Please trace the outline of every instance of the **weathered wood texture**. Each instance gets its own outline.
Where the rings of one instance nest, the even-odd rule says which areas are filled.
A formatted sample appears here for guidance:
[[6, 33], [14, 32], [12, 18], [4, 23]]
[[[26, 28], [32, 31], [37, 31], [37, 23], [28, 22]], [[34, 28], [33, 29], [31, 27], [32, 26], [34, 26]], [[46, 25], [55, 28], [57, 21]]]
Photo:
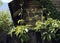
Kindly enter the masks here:
[[[21, 6], [20, 6], [21, 1], [20, 0], [15, 0], [9, 3], [8, 5], [9, 5], [9, 8], [11, 13], [11, 12], [12, 18], [13, 19], [15, 25], [18, 25], [18, 21], [19, 19], [23, 19], [26, 20], [24, 24], [26, 23], [29, 23], [28, 20], [25, 19], [29, 17], [27, 17], [28, 16], [26, 11], [28, 9], [28, 10], [31, 10], [32, 7], [34, 9], [34, 8], [38, 8], [35, 13], [38, 14], [37, 12], [39, 12], [39, 8], [42, 6], [39, 6], [39, 1], [36, 0], [24, 0], [24, 3], [22, 7], [23, 11], [22, 15], [19, 15], [20, 12], [21, 11]], [[58, 12], [60, 12], [60, 0], [51, 0], [54, 5], [58, 11]], [[33, 17], [33, 14], [31, 12], [29, 14], [31, 15], [32, 14]], [[35, 22], [36, 20], [33, 18], [34, 21], [33, 22]], [[41, 15], [40, 15], [40, 19], [41, 19]], [[36, 4], [36, 3], [38, 3]], [[34, 4], [35, 3], [35, 4]], [[19, 16], [18, 15], [19, 15]], [[20, 25], [20, 24], [19, 25]]]
[[[17, 36], [13, 34], [12, 37], [9, 35], [5, 33], [1, 33], [0, 36], [0, 43], [21, 43], [20, 38], [19, 37], [15, 37]], [[41, 35], [39, 31], [38, 34], [34, 31], [30, 31], [28, 32], [29, 38], [30, 39], [26, 42], [23, 43], [42, 43], [41, 39]]]
[[[28, 25], [30, 23], [28, 19], [29, 18], [28, 15], [31, 16], [29, 17], [33, 19], [33, 22], [36, 21], [34, 17], [32, 16], [34, 16], [33, 12], [34, 13], [39, 15], [39, 19], [41, 19], [41, 15], [38, 14], [42, 14], [41, 11], [40, 4], [39, 6], [39, 1], [37, 0], [25, 0], [23, 5], [22, 8], [23, 9], [22, 16], [20, 15], [19, 14], [21, 10], [20, 1], [19, 0], [17, 1], [15, 0], [13, 1], [8, 4], [9, 6], [12, 17], [13, 20], [15, 25], [18, 25], [18, 20], [20, 19], [24, 19], [26, 24], [27, 21]], [[29, 11], [29, 15], [28, 13]]]
[[[6, 33], [2, 32], [1, 34], [0, 32], [0, 43], [21, 43], [20, 38], [18, 36], [17, 38], [15, 34], [14, 33], [12, 37]], [[23, 43], [42, 43], [41, 34], [41, 32], [37, 32], [29, 30], [31, 31], [28, 32], [29, 40], [26, 42]], [[60, 39], [58, 40], [52, 39], [52, 43], [60, 43]], [[60, 30], [59, 31], [58, 29], [57, 34], [59, 34]], [[47, 41], [43, 43], [49, 43]]]

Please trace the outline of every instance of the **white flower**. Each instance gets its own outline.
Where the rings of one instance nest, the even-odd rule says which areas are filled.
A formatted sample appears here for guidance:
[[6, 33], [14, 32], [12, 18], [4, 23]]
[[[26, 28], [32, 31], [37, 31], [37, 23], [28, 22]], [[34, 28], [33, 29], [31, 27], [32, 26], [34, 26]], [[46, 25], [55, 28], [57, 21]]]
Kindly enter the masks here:
[[28, 32], [28, 29], [25, 29], [26, 32]]

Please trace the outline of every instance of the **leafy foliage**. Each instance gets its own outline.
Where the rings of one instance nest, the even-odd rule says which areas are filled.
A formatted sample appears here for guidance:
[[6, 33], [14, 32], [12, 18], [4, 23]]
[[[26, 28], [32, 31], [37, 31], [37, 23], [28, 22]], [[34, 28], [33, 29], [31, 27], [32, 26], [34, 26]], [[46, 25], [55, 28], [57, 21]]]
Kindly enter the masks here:
[[[42, 21], [38, 20], [35, 25], [37, 26], [32, 29], [29, 29], [30, 28], [29, 25], [26, 25], [24, 26], [24, 25], [21, 25], [16, 27], [10, 31], [10, 33], [9, 33], [12, 37], [13, 31], [16, 34], [16, 36], [20, 37], [21, 38], [22, 43], [28, 39], [27, 37], [28, 37], [28, 34], [27, 34], [29, 30], [42, 31], [41, 34], [42, 35], [42, 38], [43, 40], [48, 40], [48, 41], [51, 41], [52, 38], [55, 38], [57, 36], [55, 35], [57, 31], [60, 28], [60, 21], [59, 20], [55, 20], [51, 18], [48, 18], [46, 21], [43, 22]], [[43, 30], [43, 31], [42, 30]]]
[[22, 19], [20, 20], [18, 20], [18, 24], [21, 24], [21, 26], [24, 22], [24, 20]]
[[42, 8], [46, 8], [43, 10], [43, 14], [47, 20], [47, 17], [50, 17], [54, 19], [59, 19], [60, 17], [57, 10], [55, 6], [53, 5], [51, 0], [40, 0], [40, 5]]
[[12, 23], [11, 18], [8, 12], [2, 11], [0, 11], [0, 32], [3, 31], [9, 31], [13, 26], [13, 21]]
[[26, 26], [20, 25], [22, 26], [18, 26], [13, 29], [8, 33], [12, 36], [13, 33], [15, 33], [15, 35], [19, 37], [20, 39], [21, 37], [21, 43], [23, 43], [23, 42], [28, 40], [28, 37], [27, 32], [29, 31], [28, 28], [30, 27]]
[[43, 22], [39, 21], [36, 22], [36, 27], [34, 29], [37, 31], [42, 31], [43, 29], [43, 32], [41, 32], [42, 38], [44, 40], [48, 39], [46, 40], [51, 41], [51, 39], [56, 37], [57, 36], [56, 33], [57, 31], [60, 27], [60, 21], [59, 20], [55, 20], [51, 18], [48, 18], [47, 20]]

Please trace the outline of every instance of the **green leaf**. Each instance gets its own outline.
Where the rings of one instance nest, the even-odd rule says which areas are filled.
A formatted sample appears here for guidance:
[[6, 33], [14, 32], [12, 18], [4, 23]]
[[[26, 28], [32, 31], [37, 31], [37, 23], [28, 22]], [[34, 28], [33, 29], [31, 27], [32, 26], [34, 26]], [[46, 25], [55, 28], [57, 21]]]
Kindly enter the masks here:
[[20, 20], [18, 20], [18, 25], [19, 23], [22, 24], [24, 23], [24, 20], [22, 19]]
[[14, 31], [15, 33], [15, 29], [12, 29], [8, 34], [12, 35], [11, 36], [11, 38]]
[[46, 38], [46, 36], [44, 36], [43, 39], [44, 41]]
[[47, 32], [43, 32], [42, 34], [42, 38], [44, 41], [47, 37]]
[[48, 35], [48, 40], [51, 41], [51, 35]]

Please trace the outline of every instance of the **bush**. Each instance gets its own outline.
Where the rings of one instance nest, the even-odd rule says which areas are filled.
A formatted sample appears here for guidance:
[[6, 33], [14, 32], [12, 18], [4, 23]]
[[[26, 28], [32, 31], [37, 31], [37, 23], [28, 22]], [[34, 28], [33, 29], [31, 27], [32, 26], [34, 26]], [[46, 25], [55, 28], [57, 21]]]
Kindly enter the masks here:
[[1, 11], [0, 12], [0, 32], [4, 31], [8, 31], [13, 27], [13, 23], [11, 19], [11, 15], [10, 17], [9, 12]]

